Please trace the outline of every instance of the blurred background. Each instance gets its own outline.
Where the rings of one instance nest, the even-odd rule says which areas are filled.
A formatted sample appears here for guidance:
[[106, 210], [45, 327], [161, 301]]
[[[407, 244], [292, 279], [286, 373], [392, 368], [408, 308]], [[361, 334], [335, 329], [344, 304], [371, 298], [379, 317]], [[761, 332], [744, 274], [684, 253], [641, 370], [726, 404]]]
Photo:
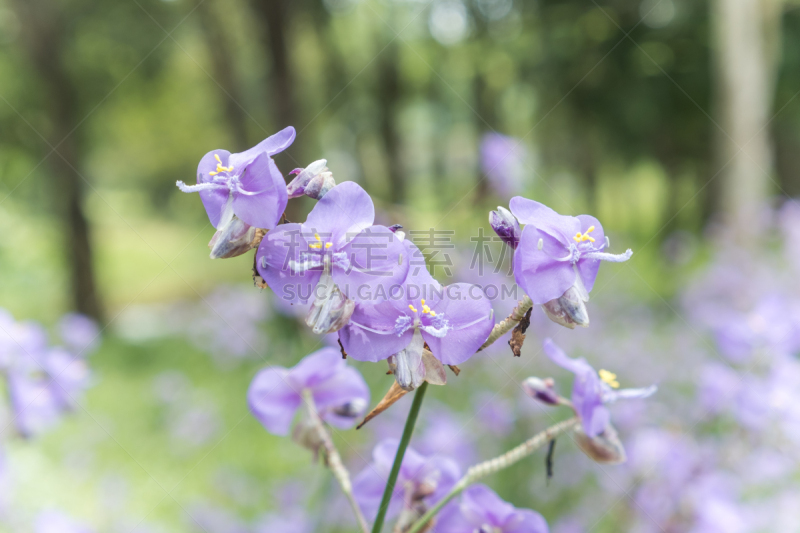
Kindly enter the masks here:
[[[566, 439], [557, 446], [554, 479], [546, 484], [542, 454], [487, 481], [504, 499], [542, 512], [556, 532], [799, 532], [800, 425], [800, 207], [791, 199], [800, 192], [800, 3], [792, 0], [185, 0], [0, 0], [0, 307], [0, 359], [7, 398], [0, 449], [0, 529], [40, 533], [344, 531], [353, 529], [326, 471], [289, 440], [268, 435], [247, 412], [244, 394], [255, 372], [269, 364], [288, 366], [334, 340], [314, 337], [298, 319], [303, 310], [287, 308], [251, 283], [252, 255], [211, 262], [206, 244], [214, 233], [198, 197], [177, 191], [176, 179], [192, 184], [201, 155], [218, 147], [240, 152], [289, 124], [298, 129], [297, 141], [275, 160], [284, 173], [324, 157], [338, 182], [353, 180], [365, 187], [376, 203], [379, 224], [399, 223], [412, 232], [442, 282], [514, 283], [498, 242], [492, 241], [487, 212], [518, 194], [541, 201], [564, 214], [592, 213], [601, 220], [615, 252], [634, 248], [631, 262], [603, 267], [592, 295], [590, 329], [572, 332], [548, 323], [538, 310], [521, 359], [513, 359], [502, 339], [494, 350], [475, 356], [445, 388], [431, 388], [412, 447], [424, 453], [448, 453], [463, 466], [501, 451], [567, 414], [545, 411], [522, 395], [517, 384], [528, 375], [554, 376], [567, 391], [570, 382], [541, 355], [541, 340], [549, 334], [570, 353], [618, 373], [623, 386], [661, 385], [655, 399], [618, 406], [614, 413], [631, 461], [624, 467], [595, 466]], [[405, 399], [363, 429], [334, 435], [354, 474], [364, 467], [378, 438], [399, 436], [409, 404]], [[365, 375], [376, 402], [391, 384], [383, 365], [351, 362]], [[13, 374], [7, 361], [33, 354], [46, 365]], [[287, 218], [302, 221], [314, 201], [293, 200]], [[507, 315], [514, 301], [497, 299], [496, 317]], [[429, 237], [431, 229], [448, 232], [447, 242]], [[70, 398], [51, 390], [55, 375]], [[477, 253], [491, 264], [478, 275]]]

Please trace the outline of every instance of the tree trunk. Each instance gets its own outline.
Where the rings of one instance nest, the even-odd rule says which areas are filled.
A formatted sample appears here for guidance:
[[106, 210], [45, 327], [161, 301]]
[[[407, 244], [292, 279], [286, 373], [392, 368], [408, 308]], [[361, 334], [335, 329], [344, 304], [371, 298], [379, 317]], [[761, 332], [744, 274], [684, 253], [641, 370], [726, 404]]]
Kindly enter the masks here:
[[400, 97], [400, 84], [398, 68], [398, 52], [396, 43], [390, 43], [383, 53], [380, 65], [378, 95], [381, 111], [380, 133], [383, 141], [388, 166], [390, 187], [390, 200], [397, 204], [401, 204], [405, 201], [407, 193], [404, 173], [400, 156], [400, 139], [395, 127], [395, 123]]
[[768, 124], [771, 117], [777, 62], [777, 36], [780, 26], [780, 0], [713, 0], [716, 40], [717, 90], [719, 101], [720, 124], [725, 133], [719, 131], [719, 150], [722, 164], [728, 164], [723, 173], [720, 191], [721, 210], [728, 230], [743, 244], [752, 241], [759, 228], [760, 211], [772, 191], [773, 157]]
[[294, 82], [292, 74], [288, 49], [287, 36], [290, 26], [290, 4], [292, 0], [250, 0], [254, 11], [260, 20], [264, 29], [262, 41], [268, 55], [272, 62], [272, 100], [274, 117], [277, 124], [276, 131], [290, 125], [296, 125], [297, 116], [294, 99]]
[[236, 151], [240, 151], [249, 147], [247, 128], [248, 117], [242, 107], [242, 92], [235, 71], [235, 60], [231, 50], [231, 43], [227, 37], [226, 28], [220, 21], [215, 12], [215, 6], [213, 0], [207, 0], [199, 5], [198, 9], [201, 23], [210, 55], [213, 77], [220, 90], [227, 121], [230, 127], [235, 143]]
[[50, 148], [56, 150], [48, 158], [51, 169], [51, 190], [65, 234], [65, 253], [70, 270], [72, 301], [75, 310], [102, 322], [103, 314], [95, 279], [92, 249], [88, 222], [83, 209], [83, 197], [84, 179], [79, 173], [82, 165], [80, 143], [74, 129], [77, 124], [78, 101], [76, 88], [65, 69], [62, 55], [66, 47], [65, 43], [63, 14], [57, 11], [56, 4], [48, 0], [17, 0], [16, 7], [25, 32], [23, 36], [24, 44], [34, 66], [44, 85], [49, 105], [48, 113], [52, 122], [52, 132], [47, 140]]

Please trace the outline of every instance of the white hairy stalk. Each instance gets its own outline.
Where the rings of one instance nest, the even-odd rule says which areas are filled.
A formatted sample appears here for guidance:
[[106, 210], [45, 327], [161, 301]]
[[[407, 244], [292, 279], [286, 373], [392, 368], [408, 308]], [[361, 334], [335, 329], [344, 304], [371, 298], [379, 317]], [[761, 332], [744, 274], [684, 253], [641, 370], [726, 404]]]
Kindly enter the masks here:
[[469, 486], [486, 476], [509, 467], [513, 465], [548, 443], [557, 436], [576, 427], [580, 422], [577, 416], [558, 423], [537, 434], [523, 443], [500, 456], [470, 467], [467, 472], [448, 494], [426, 513], [409, 529], [406, 533], [420, 533], [430, 521], [445, 505]]
[[479, 351], [484, 349], [491, 345], [500, 337], [514, 328], [525, 316], [529, 309], [533, 306], [533, 302], [528, 295], [525, 295], [518, 303], [509, 316], [494, 326], [487, 340], [481, 347]]
[[322, 449], [326, 463], [337, 481], [351, 506], [355, 515], [362, 533], [369, 533], [369, 528], [365, 518], [362, 513], [360, 508], [352, 493], [352, 485], [349, 473], [343, 463], [340, 455], [334, 444], [331, 436], [316, 409], [311, 392], [307, 389], [303, 391], [303, 398], [305, 402], [309, 419], [322, 445]]

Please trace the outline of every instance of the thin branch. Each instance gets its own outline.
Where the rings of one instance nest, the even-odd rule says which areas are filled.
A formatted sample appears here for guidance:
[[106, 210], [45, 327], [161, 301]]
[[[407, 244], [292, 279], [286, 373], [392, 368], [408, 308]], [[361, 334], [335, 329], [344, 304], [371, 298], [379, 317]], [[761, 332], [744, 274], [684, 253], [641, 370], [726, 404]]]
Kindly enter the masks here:
[[494, 326], [494, 327], [486, 342], [481, 347], [479, 351], [484, 349], [491, 345], [500, 337], [514, 328], [525, 316], [529, 309], [533, 306], [533, 302], [528, 295], [525, 295], [518, 303], [509, 316]]
[[420, 533], [426, 526], [445, 505], [470, 485], [486, 476], [511, 466], [543, 446], [549, 442], [558, 435], [573, 428], [578, 425], [579, 421], [578, 417], [574, 417], [556, 424], [537, 434], [530, 439], [502, 455], [471, 467], [448, 494], [427, 511], [406, 533]]

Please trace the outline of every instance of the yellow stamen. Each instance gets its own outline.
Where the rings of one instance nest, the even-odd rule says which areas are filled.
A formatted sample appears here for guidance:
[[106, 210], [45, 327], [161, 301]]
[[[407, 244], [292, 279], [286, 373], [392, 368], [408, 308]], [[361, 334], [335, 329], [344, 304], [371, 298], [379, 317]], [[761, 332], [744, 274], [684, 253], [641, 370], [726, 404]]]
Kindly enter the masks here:
[[577, 232], [573, 239], [578, 243], [586, 241], [595, 242], [595, 239], [588, 235], [590, 233], [595, 230], [595, 226], [590, 226], [585, 233]]
[[312, 243], [314, 244], [309, 244], [309, 248], [320, 249], [321, 249], [322, 245], [321, 243]]
[[617, 380], [617, 375], [611, 372], [604, 369], [600, 369], [598, 373], [601, 380], [608, 384], [611, 388], [619, 388], [620, 384]]
[[426, 304], [425, 299], [421, 299], [420, 301], [423, 306]]
[[333, 245], [331, 244], [333, 243], [329, 242], [325, 244], [325, 248], [328, 249]]
[[417, 313], [417, 309], [411, 304], [408, 305], [410, 306], [408, 306], [410, 310], [411, 310], [415, 313]]
[[214, 156], [217, 162], [221, 164], [221, 160], [219, 155], [217, 154], [214, 155]]
[[321, 238], [320, 237], [316, 232], [314, 236], [317, 241], [321, 241]]
[[430, 313], [430, 314], [432, 317], [436, 317], [436, 312], [431, 310]]
[[423, 305], [423, 313], [426, 314], [430, 313], [431, 311], [430, 307], [426, 305]]
[[216, 171], [209, 172], [209, 176], [215, 176], [222, 172], [230, 172], [234, 170], [233, 166], [226, 167], [222, 166], [221, 160], [218, 154], [215, 154], [214, 157], [217, 162]]

